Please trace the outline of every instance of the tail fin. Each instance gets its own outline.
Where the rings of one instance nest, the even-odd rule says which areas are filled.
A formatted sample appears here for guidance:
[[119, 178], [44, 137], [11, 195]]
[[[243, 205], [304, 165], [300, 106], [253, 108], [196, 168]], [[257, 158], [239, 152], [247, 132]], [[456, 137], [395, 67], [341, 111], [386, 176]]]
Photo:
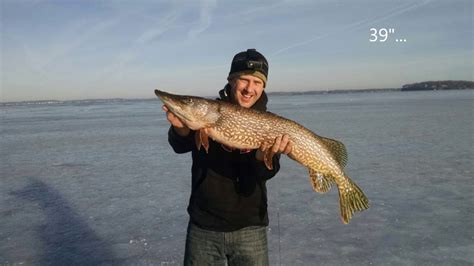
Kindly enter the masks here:
[[355, 211], [362, 211], [369, 208], [368, 200], [360, 188], [353, 182], [347, 177], [347, 182], [339, 186], [339, 193], [341, 216], [342, 220], [344, 224], [348, 224], [352, 216]]

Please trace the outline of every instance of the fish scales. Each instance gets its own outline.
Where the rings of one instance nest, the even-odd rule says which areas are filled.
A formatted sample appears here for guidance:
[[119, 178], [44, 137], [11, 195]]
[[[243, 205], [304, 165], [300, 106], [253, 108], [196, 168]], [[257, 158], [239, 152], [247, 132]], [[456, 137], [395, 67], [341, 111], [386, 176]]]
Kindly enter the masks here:
[[198, 131], [200, 136], [204, 136], [203, 143], [207, 143], [207, 136], [222, 144], [241, 149], [256, 149], [264, 147], [269, 158], [264, 159], [267, 167], [271, 167], [271, 154], [268, 148], [272, 146], [276, 138], [286, 134], [292, 143], [292, 150], [288, 156], [308, 168], [311, 182], [314, 190], [321, 193], [327, 192], [333, 183], [338, 187], [340, 203], [341, 217], [344, 223], [348, 223], [355, 211], [361, 211], [368, 208], [368, 200], [361, 190], [344, 172], [343, 168], [346, 163], [347, 157], [344, 145], [340, 142], [322, 137], [301, 125], [291, 120], [272, 113], [245, 108], [233, 104], [191, 96], [181, 96], [159, 91], [154, 91], [165, 105], [189, 127], [194, 130]]

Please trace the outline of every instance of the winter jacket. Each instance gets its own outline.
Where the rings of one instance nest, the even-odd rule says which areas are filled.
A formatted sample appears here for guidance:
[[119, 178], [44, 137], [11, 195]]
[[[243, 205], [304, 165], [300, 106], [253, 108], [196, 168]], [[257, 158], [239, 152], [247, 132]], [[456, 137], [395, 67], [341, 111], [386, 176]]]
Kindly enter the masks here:
[[[179, 136], [171, 126], [169, 130], [168, 139], [170, 144], [176, 153], [192, 152], [192, 189], [187, 210], [190, 216], [190, 221], [203, 229], [226, 232], [236, 230], [250, 226], [268, 226], [266, 181], [273, 177], [280, 170], [279, 155], [275, 155], [273, 159], [273, 170], [268, 170], [263, 162], [256, 159], [255, 154], [257, 150], [245, 150], [233, 149], [209, 139], [209, 150], [207, 154], [203, 148], [197, 150], [194, 137], [194, 130], [186, 137]], [[264, 91], [260, 98], [251, 108], [266, 111], [267, 97]], [[232, 102], [230, 95], [230, 86], [226, 85], [224, 89], [220, 91], [220, 100]]]

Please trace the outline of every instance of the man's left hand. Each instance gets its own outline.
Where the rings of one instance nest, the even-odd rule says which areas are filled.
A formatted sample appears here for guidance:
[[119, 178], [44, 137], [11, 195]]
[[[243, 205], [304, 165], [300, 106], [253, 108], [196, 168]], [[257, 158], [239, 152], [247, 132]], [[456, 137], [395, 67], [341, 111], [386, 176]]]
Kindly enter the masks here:
[[[293, 145], [289, 138], [290, 137], [286, 134], [276, 138], [274, 143], [272, 147], [269, 149], [271, 149], [273, 153], [277, 154], [278, 153], [282, 153], [288, 155], [292, 150]], [[264, 156], [264, 152], [261, 148], [257, 150], [256, 154], [256, 158], [261, 161], [263, 161]]]

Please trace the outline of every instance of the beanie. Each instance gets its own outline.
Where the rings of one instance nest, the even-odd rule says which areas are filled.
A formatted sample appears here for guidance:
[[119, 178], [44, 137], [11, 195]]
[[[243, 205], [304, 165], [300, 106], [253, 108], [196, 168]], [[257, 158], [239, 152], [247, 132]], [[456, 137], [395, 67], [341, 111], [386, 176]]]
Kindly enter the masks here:
[[268, 73], [268, 63], [265, 57], [255, 49], [249, 49], [246, 51], [244, 51], [237, 54], [234, 57], [231, 64], [231, 68], [227, 79], [230, 81], [231, 80], [242, 75], [251, 75], [261, 79], [264, 83], [264, 88], [266, 85]]

